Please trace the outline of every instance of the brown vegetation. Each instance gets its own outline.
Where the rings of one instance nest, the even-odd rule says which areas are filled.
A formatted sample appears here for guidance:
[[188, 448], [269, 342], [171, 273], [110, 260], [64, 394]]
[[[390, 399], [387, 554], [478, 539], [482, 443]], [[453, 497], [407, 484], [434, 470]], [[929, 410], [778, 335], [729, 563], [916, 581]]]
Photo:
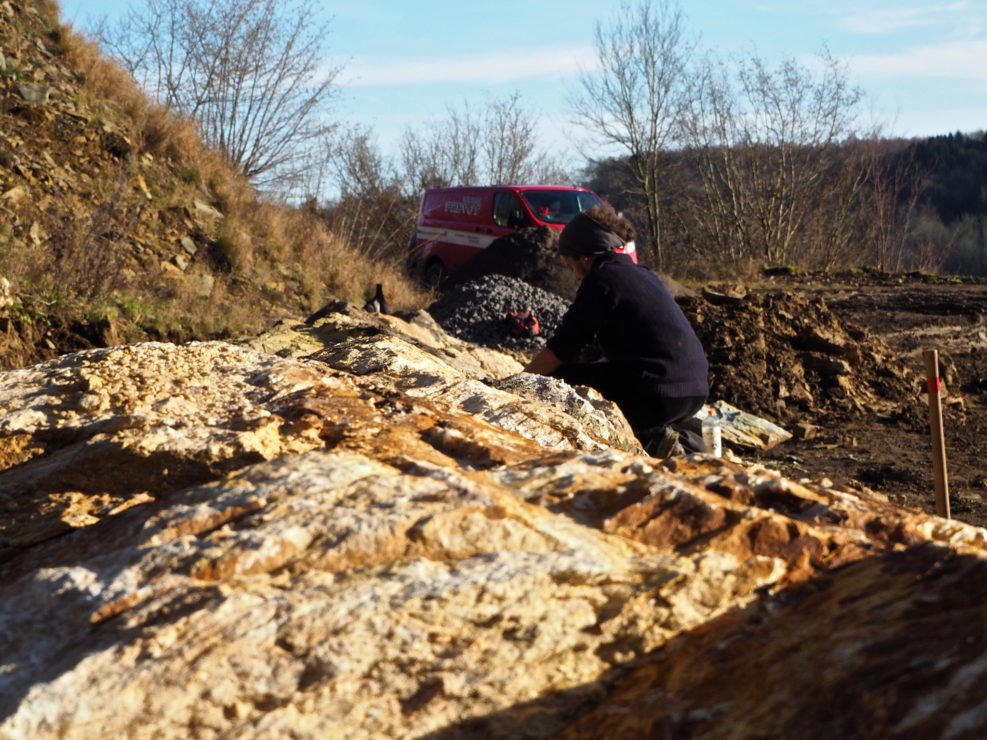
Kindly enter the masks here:
[[[129, 75], [90, 40], [57, 22], [58, 7], [47, 2], [16, 6], [12, 16], [0, 16], [0, 30], [5, 38], [0, 84], [0, 201], [4, 216], [0, 246], [0, 274], [11, 282], [12, 308], [6, 331], [16, 333], [22, 346], [37, 344], [37, 350], [14, 353], [21, 361], [30, 362], [101, 339], [79, 335], [73, 328], [112, 324], [117, 339], [222, 337], [258, 332], [283, 315], [305, 315], [335, 298], [361, 303], [382, 282], [392, 307], [421, 306], [428, 297], [403, 275], [400, 263], [355, 258], [347, 244], [332, 233], [318, 215], [264, 199], [220, 153], [203, 145], [194, 123], [149, 100]], [[24, 85], [32, 85], [45, 94], [39, 103], [24, 99]]]

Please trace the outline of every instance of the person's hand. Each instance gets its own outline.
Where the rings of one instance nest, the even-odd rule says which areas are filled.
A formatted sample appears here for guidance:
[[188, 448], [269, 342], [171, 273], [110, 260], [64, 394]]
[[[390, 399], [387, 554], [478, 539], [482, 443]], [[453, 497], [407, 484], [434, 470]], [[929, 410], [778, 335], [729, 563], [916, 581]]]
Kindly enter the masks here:
[[542, 348], [531, 360], [525, 367], [523, 371], [535, 374], [548, 375], [562, 365], [561, 361], [549, 348]]

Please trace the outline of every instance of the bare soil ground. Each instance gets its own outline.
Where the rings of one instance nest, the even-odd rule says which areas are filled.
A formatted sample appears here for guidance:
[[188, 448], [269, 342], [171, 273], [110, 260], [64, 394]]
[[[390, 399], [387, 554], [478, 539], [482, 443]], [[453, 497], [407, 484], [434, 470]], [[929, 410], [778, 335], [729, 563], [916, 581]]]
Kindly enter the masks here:
[[710, 358], [714, 396], [780, 424], [797, 436], [767, 452], [742, 455], [771, 466], [794, 480], [827, 478], [846, 488], [865, 487], [884, 493], [894, 502], [935, 514], [932, 453], [923, 350], [938, 350], [944, 389], [942, 398], [951, 517], [982, 527], [987, 523], [987, 284], [912, 275], [863, 273], [821, 276], [775, 276], [765, 286], [740, 292], [725, 286], [711, 286], [705, 297], [684, 301], [684, 307], [696, 322]]

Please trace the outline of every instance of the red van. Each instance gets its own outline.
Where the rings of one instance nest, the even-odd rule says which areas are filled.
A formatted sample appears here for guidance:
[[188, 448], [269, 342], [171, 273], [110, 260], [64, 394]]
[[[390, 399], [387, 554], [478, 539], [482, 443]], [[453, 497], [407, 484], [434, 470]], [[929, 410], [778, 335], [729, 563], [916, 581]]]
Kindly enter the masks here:
[[[408, 245], [409, 264], [421, 274], [429, 285], [437, 285], [494, 240], [522, 228], [544, 226], [561, 230], [569, 220], [577, 214], [601, 203], [601, 198], [586, 188], [545, 185], [524, 185], [520, 186], [457, 187], [429, 189], [425, 191], [421, 201], [416, 230]], [[632, 241], [617, 251], [628, 254], [637, 263], [636, 249]]]

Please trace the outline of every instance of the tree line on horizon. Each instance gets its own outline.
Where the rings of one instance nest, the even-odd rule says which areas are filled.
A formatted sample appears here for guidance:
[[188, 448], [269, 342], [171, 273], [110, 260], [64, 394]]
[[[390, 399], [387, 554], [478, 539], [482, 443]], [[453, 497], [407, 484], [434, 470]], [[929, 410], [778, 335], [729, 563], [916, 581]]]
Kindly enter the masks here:
[[866, 266], [891, 272], [911, 270], [987, 276], [984, 218], [987, 211], [987, 138], [980, 132], [907, 140], [885, 138], [878, 129], [863, 130], [858, 121], [865, 94], [851, 83], [841, 63], [824, 50], [811, 68], [790, 58], [774, 64], [753, 53], [725, 58], [698, 47], [675, 0], [624, 1], [610, 20], [595, 25], [596, 70], [583, 75], [570, 100], [573, 116], [612, 157], [592, 160], [581, 173], [571, 173], [537, 144], [536, 121], [517, 94], [453, 109], [421, 130], [406, 129], [396, 157], [382, 154], [369, 127], [339, 128], [329, 116], [340, 67], [327, 64], [327, 25], [317, 22], [317, 0], [142, 0], [114, 28], [102, 23], [95, 34], [101, 44], [164, 106], [196, 121], [206, 143], [222, 151], [253, 183], [272, 197], [295, 200], [323, 217], [337, 236], [366, 257], [400, 259], [412, 230], [422, 190], [438, 186], [548, 182], [586, 185], [624, 212], [637, 228], [639, 255], [654, 268], [696, 278], [746, 273], [768, 265], [830, 270]]
[[[697, 171], [700, 155], [688, 149], [669, 153], [662, 207], [668, 220], [664, 231], [666, 266], [672, 273], [699, 278], [755, 272], [764, 267], [785, 267], [825, 271], [865, 268], [894, 273], [916, 271], [928, 273], [980, 277], [987, 275], [987, 136], [983, 132], [957, 133], [923, 138], [852, 140], [841, 144], [828, 153], [829, 163], [800, 202], [793, 201], [790, 213], [803, 215], [791, 241], [774, 248], [759, 231], [763, 215], [753, 206], [744, 212], [730, 212], [745, 234], [717, 236], [722, 214], [714, 212]], [[628, 163], [614, 158], [594, 162], [582, 183], [603, 196], [635, 223], [645, 221], [644, 206], [628, 177]], [[741, 159], [749, 153], [736, 149], [723, 156]], [[742, 186], [754, 188], [753, 176]]]

